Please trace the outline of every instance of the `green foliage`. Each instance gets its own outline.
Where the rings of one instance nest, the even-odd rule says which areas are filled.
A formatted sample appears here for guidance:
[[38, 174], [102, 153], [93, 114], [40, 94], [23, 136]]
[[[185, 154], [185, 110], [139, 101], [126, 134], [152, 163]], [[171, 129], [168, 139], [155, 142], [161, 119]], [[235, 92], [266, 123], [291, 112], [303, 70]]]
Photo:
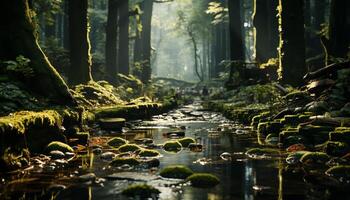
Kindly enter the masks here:
[[183, 165], [170, 165], [172, 166], [168, 166], [161, 170], [160, 175], [161, 176], [165, 178], [166, 178], [185, 179], [193, 174], [193, 171], [189, 168]]
[[206, 188], [214, 187], [220, 183], [220, 181], [218, 177], [214, 175], [207, 173], [195, 173], [187, 178], [186, 180], [191, 182], [191, 184], [193, 187]]
[[5, 71], [24, 76], [26, 78], [34, 77], [33, 76], [34, 72], [32, 68], [29, 66], [30, 60], [30, 59], [23, 57], [25, 56], [19, 55], [20, 56], [16, 57], [16, 60], [12, 61], [13, 60], [8, 61], [4, 61], [1, 65], [6, 65], [6, 69]]
[[47, 145], [46, 150], [47, 153], [49, 153], [49, 152], [57, 150], [65, 153], [66, 152], [74, 152], [74, 150], [68, 145], [64, 143], [58, 141], [54, 141]]
[[123, 195], [130, 197], [145, 199], [153, 197], [159, 194], [160, 192], [159, 190], [151, 186], [144, 184], [134, 184], [129, 186], [124, 190], [122, 192]]

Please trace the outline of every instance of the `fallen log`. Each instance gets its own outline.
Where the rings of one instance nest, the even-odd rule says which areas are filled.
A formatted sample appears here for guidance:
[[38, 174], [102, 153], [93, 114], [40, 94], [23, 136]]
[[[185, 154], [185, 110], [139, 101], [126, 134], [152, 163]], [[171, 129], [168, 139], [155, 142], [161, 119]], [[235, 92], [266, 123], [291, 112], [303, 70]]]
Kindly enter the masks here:
[[305, 80], [309, 80], [316, 79], [322, 76], [328, 76], [335, 73], [339, 70], [343, 69], [350, 68], [350, 61], [346, 61], [346, 62], [339, 63], [335, 63], [327, 66], [316, 71], [307, 73], [303, 78]]

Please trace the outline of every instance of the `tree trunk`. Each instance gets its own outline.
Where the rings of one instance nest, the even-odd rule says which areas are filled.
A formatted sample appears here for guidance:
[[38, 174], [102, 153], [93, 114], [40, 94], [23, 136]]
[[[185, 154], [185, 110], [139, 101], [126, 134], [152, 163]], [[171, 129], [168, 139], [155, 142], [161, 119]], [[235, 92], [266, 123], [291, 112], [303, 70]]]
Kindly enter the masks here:
[[279, 29], [280, 33], [279, 60], [279, 78], [281, 82], [295, 86], [298, 86], [302, 83], [303, 77], [306, 73], [305, 60], [305, 50], [304, 27], [303, 4], [303, 0], [279, 0]]
[[151, 77], [151, 62], [150, 64], [151, 58], [151, 26], [153, 10], [153, 1], [149, 0], [145, 1], [144, 2], [144, 7], [143, 11], [144, 11], [142, 18], [142, 24], [143, 28], [142, 33], [142, 49], [143, 61], [144, 61], [143, 65], [143, 69], [142, 78], [141, 79], [143, 83], [147, 83], [150, 81]]
[[277, 1], [271, 0], [254, 0], [254, 13], [253, 15], [255, 31], [255, 43], [256, 61], [259, 63], [264, 63], [268, 61], [268, 59], [277, 57], [278, 35], [278, 23], [276, 17], [277, 13], [276, 9], [278, 4]]
[[128, 75], [129, 73], [129, 1], [127, 0], [120, 0], [119, 9], [118, 8], [119, 20], [119, 24], [118, 22], [119, 28], [119, 38], [118, 43], [119, 41], [118, 66], [118, 73], [125, 74], [123, 75]]
[[69, 41], [69, 1], [64, 1], [64, 12], [63, 16], [64, 14], [63, 25], [63, 45], [64, 49], [69, 50], [69, 44], [70, 46]]
[[230, 37], [230, 49], [231, 54], [230, 59], [233, 60], [244, 60], [244, 50], [243, 43], [242, 30], [241, 23], [242, 25], [241, 14], [241, 7], [240, 0], [230, 0], [228, 1], [229, 15]]
[[70, 56], [71, 66], [69, 76], [68, 74], [70, 84], [74, 85], [81, 84], [85, 84], [92, 80], [91, 71], [91, 57], [90, 53], [91, 47], [89, 38], [88, 23], [87, 8], [88, 10], [88, 0], [69, 0], [69, 18], [70, 52]]
[[108, 3], [108, 15], [106, 31], [106, 68], [107, 80], [108, 80], [112, 83], [116, 83], [117, 75], [117, 68], [118, 70], [117, 63], [117, 47], [118, 25], [118, 0], [109, 0]]
[[346, 0], [332, 0], [331, 5], [331, 10], [329, 26], [329, 41], [327, 45], [328, 56], [345, 58], [349, 50], [350, 39], [349, 35], [350, 31], [350, 1]]
[[1, 23], [0, 21], [0, 60], [15, 60], [16, 56], [23, 55], [31, 60], [30, 65], [34, 72], [34, 76], [29, 80], [27, 85], [38, 93], [43, 95], [60, 104], [76, 104], [66, 84], [51, 64], [43, 52], [38, 44], [35, 27], [37, 26], [33, 19], [34, 17], [30, 11], [28, 3], [28, 0], [3, 0], [0, 4], [2, 11], [0, 14]]

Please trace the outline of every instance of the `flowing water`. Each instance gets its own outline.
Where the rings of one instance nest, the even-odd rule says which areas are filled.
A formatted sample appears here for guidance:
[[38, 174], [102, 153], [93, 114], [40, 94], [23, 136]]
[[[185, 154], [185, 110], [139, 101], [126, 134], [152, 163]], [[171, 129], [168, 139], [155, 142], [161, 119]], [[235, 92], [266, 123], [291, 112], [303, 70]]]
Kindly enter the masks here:
[[[217, 175], [220, 179], [220, 184], [210, 189], [200, 189], [194, 188], [187, 184], [178, 184], [178, 181], [159, 178], [156, 169], [116, 169], [109, 167], [108, 162], [101, 160], [99, 156], [91, 153], [91, 149], [84, 152], [80, 158], [65, 165], [61, 168], [57, 165], [50, 170], [45, 167], [39, 168], [35, 167], [1, 176], [0, 199], [126, 199], [119, 193], [130, 184], [144, 182], [161, 190], [160, 199], [204, 199], [251, 200], [288, 199], [293, 200], [310, 199], [328, 199], [332, 198], [329, 190], [304, 183], [301, 173], [286, 172], [284, 158], [251, 159], [244, 154], [247, 149], [258, 146], [248, 127], [240, 125], [226, 119], [220, 114], [202, 110], [200, 104], [193, 104], [172, 111], [163, 115], [153, 117], [151, 121], [132, 122], [134, 129], [130, 133], [126, 132], [123, 136], [132, 141], [141, 138], [152, 138], [155, 144], [161, 144], [168, 140], [164, 135], [175, 127], [185, 128], [186, 136], [196, 138], [197, 142], [203, 145], [203, 152], [193, 152], [185, 148], [177, 153], [171, 153], [159, 150], [162, 155], [160, 159], [160, 168], [174, 164], [184, 164], [196, 172], [207, 172]], [[101, 141], [105, 140], [106, 133], [95, 131], [103, 136], [93, 138], [94, 141]], [[89, 172], [95, 173], [96, 177], [86, 177], [82, 179], [81, 175]], [[104, 147], [102, 151], [108, 151], [108, 147]], [[345, 197], [335, 199], [347, 199]]]

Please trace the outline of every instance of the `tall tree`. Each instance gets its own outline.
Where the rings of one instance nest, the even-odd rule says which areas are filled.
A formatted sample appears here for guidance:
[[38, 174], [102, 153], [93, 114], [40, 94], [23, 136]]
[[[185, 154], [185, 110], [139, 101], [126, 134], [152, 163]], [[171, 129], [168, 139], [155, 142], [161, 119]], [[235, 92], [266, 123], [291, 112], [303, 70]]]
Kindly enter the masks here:
[[303, 0], [279, 0], [279, 36], [280, 40], [279, 49], [279, 78], [281, 82], [295, 86], [302, 84], [302, 79], [306, 72], [305, 59], [305, 50], [304, 27]]
[[26, 80], [21, 80], [28, 83], [27, 85], [40, 94], [42, 94], [54, 100], [58, 103], [65, 104], [69, 104], [74, 103], [73, 97], [72, 97], [66, 84], [51, 64], [41, 49], [38, 43], [36, 28], [37, 26], [34, 19], [34, 15], [31, 9], [30, 9], [28, 0], [2, 0], [0, 4], [2, 11], [0, 15], [0, 60], [14, 60], [18, 55], [22, 55], [30, 59], [30, 66], [34, 72], [33, 77]]
[[337, 58], [335, 57], [345, 58], [349, 52], [350, 36], [349, 38], [350, 26], [350, 1], [338, 0], [332, 0], [331, 5], [330, 17], [329, 22], [329, 40], [323, 38], [323, 42], [327, 50], [327, 62], [329, 62], [329, 57]]
[[117, 64], [117, 48], [118, 26], [118, 0], [109, 0], [108, 3], [108, 14], [106, 32], [106, 55], [105, 53], [106, 59], [106, 70], [107, 78], [111, 83], [115, 83], [116, 82], [117, 72], [118, 67]]
[[244, 50], [243, 43], [242, 28], [241, 23], [242, 25], [241, 14], [241, 0], [229, 0], [228, 2], [229, 16], [230, 37], [230, 59], [233, 60], [244, 60]]
[[91, 73], [91, 58], [90, 51], [91, 47], [89, 38], [88, 19], [87, 11], [88, 7], [88, 0], [69, 0], [69, 20], [70, 58], [71, 66], [69, 76], [69, 82], [73, 85], [75, 85], [89, 82], [92, 78]]
[[254, 11], [253, 15], [255, 31], [255, 45], [256, 59], [258, 63], [264, 63], [268, 61], [268, 59], [277, 57], [278, 37], [278, 31], [277, 10], [278, 2], [274, 0], [254, 0]]
[[119, 32], [119, 37], [118, 44], [119, 42], [118, 65], [118, 73], [124, 74], [127, 75], [129, 74], [129, 0], [120, 0], [120, 3], [118, 7], [119, 21], [118, 20]]

